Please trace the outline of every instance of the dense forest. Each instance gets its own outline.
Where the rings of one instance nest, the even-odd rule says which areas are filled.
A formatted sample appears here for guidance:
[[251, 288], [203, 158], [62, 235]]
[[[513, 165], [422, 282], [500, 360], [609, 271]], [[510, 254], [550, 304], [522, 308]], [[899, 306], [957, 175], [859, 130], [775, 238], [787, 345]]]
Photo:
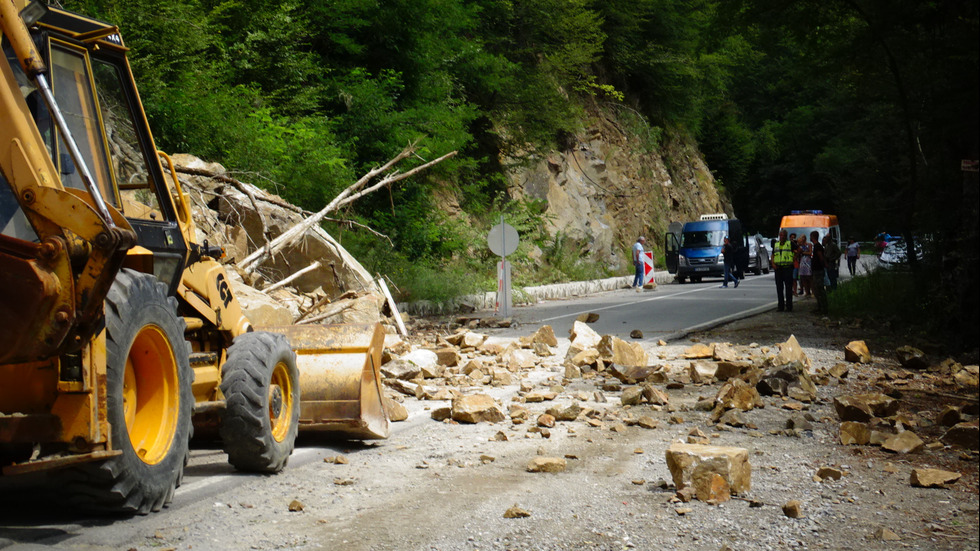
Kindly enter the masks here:
[[[635, 130], [654, 141], [670, 132], [693, 136], [740, 217], [752, 227], [773, 229], [788, 208], [824, 209], [845, 217], [847, 231], [866, 241], [879, 231], [933, 236], [941, 242], [976, 231], [976, 176], [961, 171], [961, 160], [978, 158], [978, 1], [862, 0], [221, 0], [63, 0], [64, 7], [119, 25], [132, 54], [132, 63], [159, 147], [220, 162], [314, 211], [367, 170], [393, 156], [409, 142], [419, 142], [418, 163], [456, 149], [461, 154], [426, 174], [354, 205], [345, 215], [390, 237], [394, 250], [372, 233], [332, 228], [372, 269], [466, 271], [465, 252], [477, 235], [433, 209], [433, 190], [450, 188], [473, 219], [489, 221], [502, 212], [516, 212], [533, 224], [536, 206], [506, 201], [502, 160], [565, 146], [592, 105], [619, 107], [636, 117]], [[976, 241], [969, 259], [976, 294]], [[405, 282], [425, 275], [405, 273]]]

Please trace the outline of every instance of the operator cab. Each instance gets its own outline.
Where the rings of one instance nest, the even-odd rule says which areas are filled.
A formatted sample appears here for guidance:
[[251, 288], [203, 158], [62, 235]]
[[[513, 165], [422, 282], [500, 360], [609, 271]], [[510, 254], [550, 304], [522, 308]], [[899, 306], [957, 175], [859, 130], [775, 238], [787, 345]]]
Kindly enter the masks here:
[[[49, 8], [32, 30], [36, 46], [48, 67], [52, 92], [94, 180], [106, 202], [124, 215], [137, 233], [139, 245], [153, 253], [133, 256], [153, 265], [147, 267], [174, 292], [188, 258], [188, 248], [177, 221], [177, 215], [135, 87], [126, 55], [126, 49], [116, 27], [54, 8]], [[6, 62], [14, 73], [44, 143], [65, 187], [87, 193], [81, 177], [39, 92], [22, 71], [10, 44], [5, 42], [3, 46]], [[35, 242], [39, 239], [5, 181], [0, 188], [0, 227], [6, 236]]]

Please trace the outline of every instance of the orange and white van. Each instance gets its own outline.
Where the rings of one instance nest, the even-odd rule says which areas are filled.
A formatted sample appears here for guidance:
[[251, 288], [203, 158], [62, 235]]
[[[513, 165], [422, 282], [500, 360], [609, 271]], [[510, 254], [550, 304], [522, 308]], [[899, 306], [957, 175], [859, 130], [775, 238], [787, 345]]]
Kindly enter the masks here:
[[780, 226], [780, 230], [786, 230], [788, 234], [805, 235], [808, 242], [811, 231], [818, 231], [822, 242], [823, 237], [829, 234], [838, 246], [843, 248], [842, 238], [837, 216], [826, 214], [819, 210], [808, 210], [806, 211], [791, 211], [791, 214], [783, 216]]

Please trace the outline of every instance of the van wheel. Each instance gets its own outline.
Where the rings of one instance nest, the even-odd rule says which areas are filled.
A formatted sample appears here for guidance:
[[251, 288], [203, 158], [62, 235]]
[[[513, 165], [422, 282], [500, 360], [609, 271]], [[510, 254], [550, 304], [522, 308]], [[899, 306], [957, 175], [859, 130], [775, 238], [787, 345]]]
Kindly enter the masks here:
[[106, 334], [106, 389], [107, 415], [113, 449], [123, 453], [104, 462], [81, 465], [64, 473], [70, 502], [84, 509], [104, 513], [147, 514], [169, 504], [176, 488], [180, 484], [188, 457], [192, 428], [191, 417], [194, 400], [192, 392], [193, 373], [189, 365], [190, 346], [184, 339], [185, 322], [176, 314], [177, 300], [168, 296], [166, 286], [151, 275], [123, 269], [118, 275], [107, 296], [105, 312]]
[[227, 404], [218, 430], [230, 463], [239, 470], [272, 473], [283, 470], [293, 450], [299, 424], [299, 376], [295, 354], [285, 336], [266, 332], [255, 332], [239, 335], [228, 350], [228, 358], [222, 369], [221, 389]]

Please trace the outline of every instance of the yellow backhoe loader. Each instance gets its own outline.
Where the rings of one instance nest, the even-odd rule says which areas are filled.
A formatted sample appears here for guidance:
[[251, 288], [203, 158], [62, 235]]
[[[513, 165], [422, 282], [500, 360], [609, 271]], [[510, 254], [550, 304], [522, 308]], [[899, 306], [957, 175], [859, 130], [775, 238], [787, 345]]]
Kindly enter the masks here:
[[286, 465], [298, 430], [340, 432], [357, 439], [388, 437], [388, 420], [382, 404], [379, 369], [383, 335], [380, 326], [320, 326], [252, 328], [232, 292], [216, 246], [196, 243], [190, 208], [169, 158], [156, 150], [130, 71], [126, 47], [116, 27], [33, 1], [0, 0], [0, 43], [5, 57], [0, 62], [0, 387], [0, 465], [4, 478], [30, 474], [57, 481], [68, 502], [97, 511], [144, 514], [168, 504], [181, 480], [193, 427], [216, 427], [232, 466], [245, 471], [276, 472]]

